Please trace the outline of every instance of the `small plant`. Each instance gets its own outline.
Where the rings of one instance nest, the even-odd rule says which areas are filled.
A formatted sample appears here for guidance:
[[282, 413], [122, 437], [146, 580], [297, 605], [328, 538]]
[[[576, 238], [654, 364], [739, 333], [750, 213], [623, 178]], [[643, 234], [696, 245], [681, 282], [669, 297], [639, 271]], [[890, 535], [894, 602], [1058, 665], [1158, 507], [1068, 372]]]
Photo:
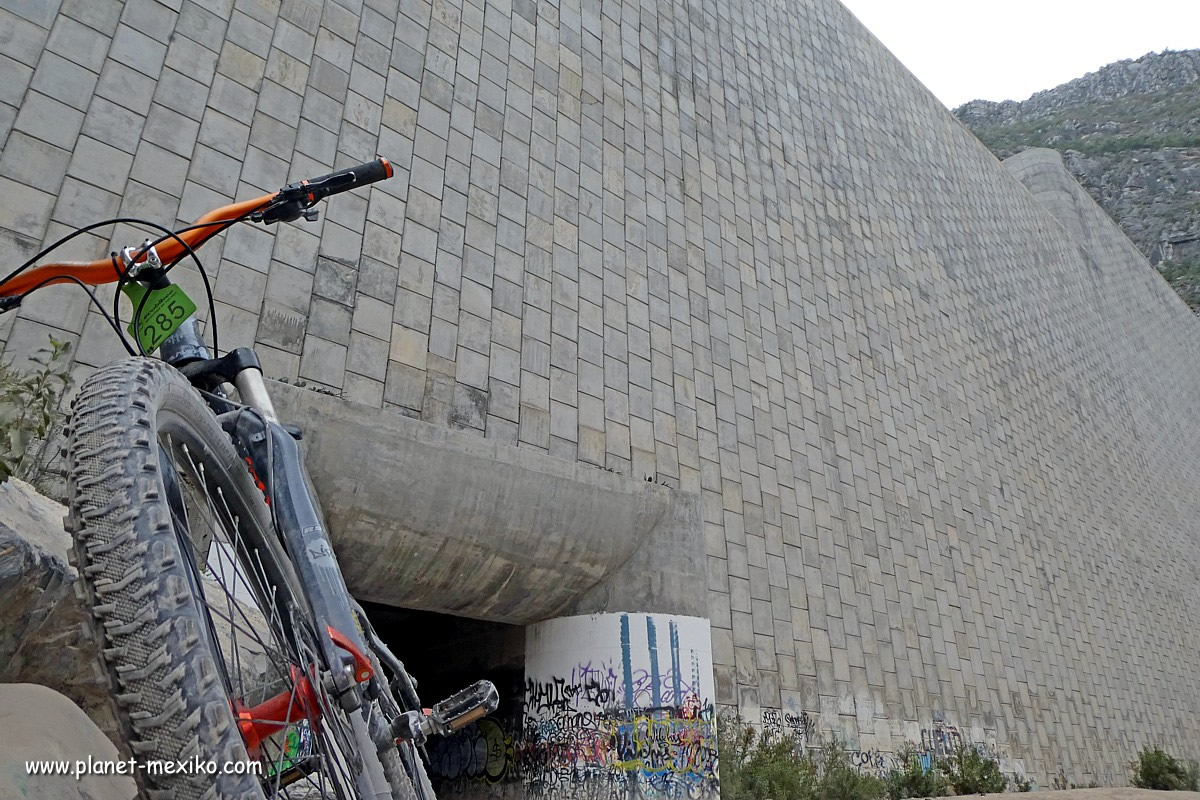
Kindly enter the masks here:
[[960, 744], [953, 755], [941, 766], [950, 784], [958, 795], [993, 793], [1004, 792], [1006, 783], [996, 759], [983, 756], [975, 747], [965, 744]]
[[1200, 791], [1200, 766], [1195, 762], [1185, 765], [1159, 747], [1144, 748], [1139, 755], [1138, 760], [1132, 763], [1133, 774], [1130, 781], [1135, 787], [1148, 789], [1170, 791]]
[[10, 364], [0, 364], [0, 482], [13, 476], [39, 487], [50, 470], [56, 451], [51, 446], [59, 434], [65, 415], [61, 409], [62, 400], [73, 383], [66, 363], [71, 344], [50, 337], [50, 348], [41, 348], [30, 357], [33, 367], [27, 370], [16, 369]]
[[1069, 784], [1064, 771], [1060, 768], [1058, 773], [1053, 780], [1053, 788], [1056, 790], [1065, 790], [1073, 787], [1073, 784]]
[[793, 741], [787, 737], [772, 737], [766, 732], [757, 732], [754, 727], [738, 717], [721, 719], [718, 725], [718, 750], [721, 754], [721, 793], [723, 800], [816, 800], [817, 769], [812, 759], [797, 752]]
[[824, 746], [817, 793], [818, 800], [877, 800], [885, 795], [886, 788], [883, 781], [873, 776], [861, 772], [852, 766], [842, 742], [834, 738], [830, 743]]
[[1011, 780], [1011, 787], [1010, 791], [1017, 792], [1032, 792], [1032, 784], [1026, 777], [1013, 777]]
[[939, 764], [934, 757], [930, 754], [928, 768], [914, 747], [910, 744], [896, 754], [902, 766], [900, 770], [892, 770], [885, 781], [886, 794], [889, 800], [902, 800], [906, 798], [938, 797], [949, 795], [949, 784], [946, 778], [938, 768]]

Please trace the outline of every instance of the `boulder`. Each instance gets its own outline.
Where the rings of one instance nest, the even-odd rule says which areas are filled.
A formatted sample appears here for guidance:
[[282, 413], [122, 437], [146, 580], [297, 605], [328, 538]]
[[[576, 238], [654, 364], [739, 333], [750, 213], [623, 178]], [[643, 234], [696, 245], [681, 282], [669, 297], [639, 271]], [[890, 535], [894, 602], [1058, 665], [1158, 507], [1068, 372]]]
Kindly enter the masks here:
[[64, 694], [112, 737], [118, 729], [110, 707], [108, 684], [100, 668], [95, 641], [84, 626], [84, 612], [73, 591], [77, 573], [67, 559], [72, 540], [63, 525], [65, 507], [38, 494], [31, 486], [14, 478], [0, 484], [0, 609], [5, 610], [0, 626], [0, 682], [41, 684]]
[[[137, 792], [131, 777], [115, 774], [98, 774], [114, 772], [122, 758], [113, 744], [97, 726], [69, 699], [49, 688], [33, 684], [0, 684], [0, 800], [26, 800], [32, 798], [63, 800], [130, 800]], [[30, 774], [39, 770], [29, 762], [66, 764], [69, 773], [64, 775]], [[127, 759], [121, 768], [129, 767]]]

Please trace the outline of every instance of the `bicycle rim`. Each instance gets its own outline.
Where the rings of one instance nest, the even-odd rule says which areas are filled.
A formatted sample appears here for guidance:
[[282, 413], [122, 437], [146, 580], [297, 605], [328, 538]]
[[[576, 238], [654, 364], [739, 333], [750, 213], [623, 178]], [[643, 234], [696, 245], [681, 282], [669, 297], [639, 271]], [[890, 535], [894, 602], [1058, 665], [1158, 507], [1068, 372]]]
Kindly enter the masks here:
[[[362, 763], [352, 730], [363, 722], [359, 714], [348, 715], [325, 694], [312, 620], [259, 488], [212, 412], [182, 376], [167, 365], [148, 359], [132, 359], [107, 365], [85, 381], [73, 405], [68, 442], [69, 529], [75, 539], [71, 557], [82, 575], [81, 590], [112, 686], [113, 706], [126, 747], [141, 765], [135, 775], [143, 796], [157, 800], [214, 800], [218, 798], [357, 798], [356, 781]], [[148, 765], [209, 764], [209, 770], [150, 771]]]
[[[330, 798], [348, 800], [359, 797], [356, 784], [361, 765], [351, 721], [325, 689], [313, 621], [291, 587], [276, 585], [269, 576], [262, 552], [245, 540], [241, 518], [226, 494], [208, 478], [203, 458], [179, 438], [179, 431], [169, 426], [159, 429], [159, 448], [170, 503], [201, 616], [218, 669], [237, 719], [250, 760], [258, 763], [266, 798]], [[279, 727], [263, 735], [263, 727]]]

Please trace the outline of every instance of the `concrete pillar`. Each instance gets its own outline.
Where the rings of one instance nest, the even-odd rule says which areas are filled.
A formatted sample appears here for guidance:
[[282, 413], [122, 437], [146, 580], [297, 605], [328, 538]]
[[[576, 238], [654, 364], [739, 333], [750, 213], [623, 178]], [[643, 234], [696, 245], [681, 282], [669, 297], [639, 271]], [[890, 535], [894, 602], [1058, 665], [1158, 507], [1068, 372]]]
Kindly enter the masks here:
[[636, 613], [607, 613], [554, 619], [528, 626], [526, 637], [526, 682], [524, 704], [524, 734], [518, 755], [527, 797], [559, 799], [606, 796], [719, 798], [714, 700], [715, 696], [709, 620], [697, 617]]

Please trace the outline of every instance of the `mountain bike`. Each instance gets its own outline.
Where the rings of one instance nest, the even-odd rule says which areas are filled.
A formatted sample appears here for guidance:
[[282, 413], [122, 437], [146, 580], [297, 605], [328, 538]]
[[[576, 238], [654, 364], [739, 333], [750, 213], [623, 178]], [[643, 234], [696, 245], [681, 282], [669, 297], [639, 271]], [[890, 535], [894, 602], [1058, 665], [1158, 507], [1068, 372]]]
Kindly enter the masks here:
[[[131, 356], [93, 372], [74, 399], [66, 433], [68, 516], [83, 601], [91, 611], [125, 744], [138, 766], [133, 776], [148, 798], [387, 798], [435, 800], [420, 755], [425, 737], [456, 730], [496, 709], [495, 686], [484, 680], [427, 709], [420, 704], [415, 682], [348, 592], [300, 451], [301, 430], [278, 419], [256, 352], [243, 346], [220, 354], [211, 283], [195, 251], [221, 232], [238, 223], [271, 225], [316, 218], [318, 201], [392, 176], [392, 166], [382, 159], [285, 186], [278, 192], [215, 209], [180, 231], [129, 218], [103, 220], [66, 235], [0, 280], [0, 314], [44, 286], [73, 282], [89, 294]], [[90, 263], [36, 263], [77, 235], [117, 223], [143, 225], [154, 237]], [[195, 262], [208, 297], [208, 346], [201, 335], [196, 305], [170, 276], [185, 258]], [[90, 287], [116, 283], [111, 312]], [[120, 319], [122, 293], [133, 308], [127, 338]]]

